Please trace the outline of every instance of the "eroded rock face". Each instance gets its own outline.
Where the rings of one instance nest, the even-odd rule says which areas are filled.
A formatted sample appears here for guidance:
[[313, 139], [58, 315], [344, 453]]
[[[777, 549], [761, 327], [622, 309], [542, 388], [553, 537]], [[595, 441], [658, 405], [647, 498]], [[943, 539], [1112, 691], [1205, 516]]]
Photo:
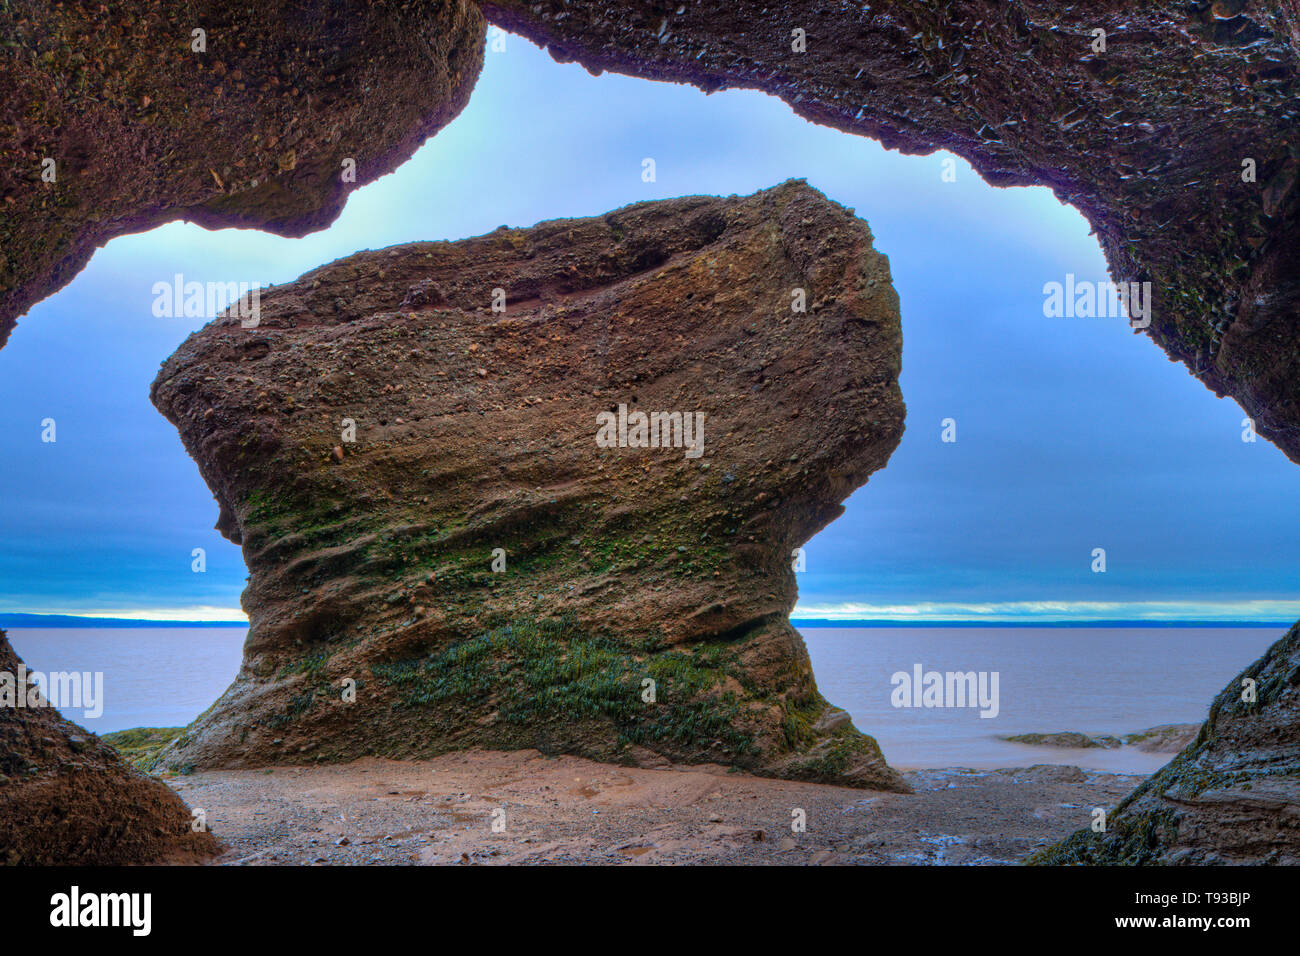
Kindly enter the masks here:
[[464, 107], [481, 66], [485, 26], [477, 8], [465, 0], [411, 0], [402, 4], [279, 0], [237, 5], [219, 1], [49, 4], [46, 0], [8, 0], [0, 41], [0, 265], [0, 346], [23, 311], [69, 282], [108, 239], [182, 218], [210, 228], [243, 225], [295, 237], [326, 226], [338, 215], [350, 191], [395, 168]]
[[[256, 329], [226, 315], [190, 337], [165, 364], [153, 386], [153, 402], [176, 427], [221, 505], [220, 530], [241, 544], [252, 577], [242, 601], [252, 623], [241, 673], [229, 691], [160, 758], [164, 765], [234, 766], [364, 755], [425, 756], [472, 746], [537, 749], [619, 761], [721, 762], [769, 775], [905, 790], [876, 747], [818, 694], [803, 643], [787, 621], [796, 593], [791, 552], [842, 511], [841, 501], [886, 462], [903, 432], [898, 306], [886, 259], [874, 251], [866, 224], [799, 181], [744, 198], [693, 197], [631, 206], [597, 218], [555, 221], [454, 243], [419, 243], [353, 255], [263, 294]], [[634, 412], [679, 414], [694, 427], [690, 438], [667, 429], [658, 448], [601, 446], [601, 427], [622, 408]]]
[[[1035, 856], [1030, 862], [1045, 864], [1300, 864], [1300, 711], [1300, 623], [1219, 693], [1196, 740], [1121, 803], [1101, 835], [1085, 829]], [[1243, 699], [1253, 691], [1255, 700]]]
[[[1079, 3], [1036, 0], [887, 0], [870, 4], [741, 0], [645, 1], [491, 0], [482, 5], [490, 20], [546, 46], [561, 61], [577, 60], [590, 69], [687, 82], [709, 91], [730, 87], [757, 88], [780, 97], [807, 119], [874, 138], [910, 154], [946, 149], [965, 157], [991, 182], [1000, 185], [1044, 184], [1082, 211], [1095, 229], [1116, 281], [1152, 282], [1151, 337], [1218, 394], [1231, 394], [1254, 419], [1257, 429], [1300, 463], [1300, 192], [1295, 188], [1300, 141], [1297, 59], [1300, 17], [1293, 2], [1237, 0], [1132, 3], [1108, 0]], [[1096, 29], [1106, 30], [1105, 52], [1093, 51]], [[1243, 182], [1244, 161], [1252, 160], [1255, 182]], [[805, 52], [796, 52], [797, 30], [804, 31]]]
[[[199, 862], [217, 852], [217, 843], [209, 832], [193, 832], [193, 815], [182, 800], [164, 784], [127, 765], [114, 750], [91, 733], [66, 720], [53, 707], [18, 707], [16, 697], [0, 706], [0, 865], [110, 865]], [[21, 662], [0, 630], [0, 672], [18, 682]]]

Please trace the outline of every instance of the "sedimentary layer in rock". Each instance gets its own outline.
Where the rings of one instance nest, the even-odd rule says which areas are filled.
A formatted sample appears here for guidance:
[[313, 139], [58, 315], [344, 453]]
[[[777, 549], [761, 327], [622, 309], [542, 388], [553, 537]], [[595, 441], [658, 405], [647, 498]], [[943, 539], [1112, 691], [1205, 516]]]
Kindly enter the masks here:
[[[805, 118], [870, 137], [909, 153], [947, 149], [968, 159], [985, 178], [998, 185], [1043, 184], [1083, 212], [1095, 230], [1116, 280], [1152, 282], [1151, 337], [1218, 394], [1231, 394], [1254, 419], [1256, 428], [1300, 463], [1300, 193], [1295, 187], [1300, 146], [1297, 47], [1300, 43], [1300, 13], [1293, 2], [1066, 0], [885, 0], [871, 3], [735, 0], [645, 3], [640, 0], [492, 0], [481, 5], [491, 21], [545, 44], [560, 61], [577, 60], [589, 68], [692, 83], [708, 91], [745, 86], [780, 96]], [[1065, 277], [1023, 276], [1027, 284]]]
[[[409, 0], [403, 3], [303, 0], [234, 4], [217, 0], [112, 3], [8, 0], [0, 22], [0, 346], [28, 307], [67, 284], [108, 239], [182, 218], [210, 228], [246, 225], [293, 237], [324, 227], [338, 215], [350, 190], [394, 169], [463, 108], [481, 67], [484, 26], [480, 12], [466, 0]], [[258, 276], [219, 276], [214, 281], [256, 281]]]
[[[417, 243], [351, 256], [262, 294], [260, 325], [226, 315], [190, 337], [164, 365], [152, 389], [153, 402], [176, 427], [220, 504], [219, 529], [241, 545], [252, 577], [242, 601], [252, 623], [239, 678], [161, 758], [163, 765], [233, 766], [363, 755], [416, 756], [475, 746], [566, 752], [603, 760], [717, 762], [784, 777], [904, 789], [875, 744], [819, 696], [801, 639], [787, 621], [796, 593], [792, 552], [842, 511], [841, 501], [886, 462], [903, 432], [898, 306], [885, 257], [874, 251], [868, 226], [800, 181], [743, 198], [693, 197], [631, 206], [595, 218], [553, 221], [458, 242]], [[667, 424], [658, 447], [636, 447], [638, 413], [669, 413], [692, 425], [691, 441]], [[627, 446], [619, 447], [620, 411], [631, 422]], [[602, 447], [602, 426], [612, 418], [614, 447]]]
[[109, 865], [199, 862], [219, 849], [211, 833], [194, 831], [195, 817], [180, 798], [164, 784], [125, 764], [113, 749], [48, 706], [25, 706], [35, 703], [19, 659], [0, 630], [0, 673], [7, 689], [0, 697], [0, 865]]
[[1103, 834], [1083, 829], [1030, 860], [1040, 864], [1300, 864], [1300, 719], [1300, 623], [1219, 693], [1196, 740], [1171, 762], [1147, 780], [1118, 806]]

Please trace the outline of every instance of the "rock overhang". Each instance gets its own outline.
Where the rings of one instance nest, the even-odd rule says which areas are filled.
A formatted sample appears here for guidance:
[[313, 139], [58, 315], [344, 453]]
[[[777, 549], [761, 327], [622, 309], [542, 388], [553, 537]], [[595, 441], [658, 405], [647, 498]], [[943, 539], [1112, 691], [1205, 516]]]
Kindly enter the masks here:
[[[865, 223], [799, 180], [747, 197], [691, 197], [634, 205], [590, 219], [558, 220], [452, 243], [418, 243], [353, 255], [265, 293], [255, 328], [227, 315], [190, 337], [160, 371], [152, 392], [222, 504], [222, 529], [241, 542], [252, 576], [244, 601], [252, 626], [240, 679], [168, 759], [216, 764], [273, 761], [297, 747], [334, 760], [365, 753], [428, 753], [465, 745], [528, 746], [624, 760], [643, 750], [685, 761], [715, 760], [771, 773], [901, 787], [874, 744], [850, 727], [815, 728], [824, 711], [801, 640], [787, 622], [795, 596], [792, 551], [842, 511], [841, 501], [887, 460], [903, 428], [897, 298]], [[339, 702], [324, 675], [368, 681], [371, 700], [351, 711]], [[641, 679], [666, 683], [657, 713], [637, 702]], [[456, 675], [463, 655], [489, 662], [481, 681]], [[705, 425], [700, 448], [683, 433], [687, 416]], [[649, 424], [660, 423], [669, 440], [652, 447]], [[571, 728], [557, 727], [563, 708], [579, 709]], [[531, 688], [523, 698], [502, 690], [508, 683]]]

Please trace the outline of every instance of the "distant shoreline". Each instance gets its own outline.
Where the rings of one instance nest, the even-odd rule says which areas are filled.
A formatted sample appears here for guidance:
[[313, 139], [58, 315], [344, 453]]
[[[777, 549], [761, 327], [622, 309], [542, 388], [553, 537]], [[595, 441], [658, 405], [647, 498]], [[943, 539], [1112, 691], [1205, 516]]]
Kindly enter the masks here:
[[[810, 618], [790, 618], [790, 624], [797, 628], [1126, 628], [1289, 628], [1294, 621], [1172, 621], [1124, 620], [1072, 621], [1068, 620], [986, 621], [939, 620], [935, 621], [864, 619], [841, 620]], [[72, 615], [53, 615], [18, 613], [0, 613], [0, 628], [138, 628], [151, 627], [184, 628], [249, 628], [247, 621], [181, 621], [144, 619], [83, 617]]]
[[842, 620], [791, 618], [790, 623], [797, 628], [1020, 628], [1028, 627], [1121, 628], [1289, 628], [1294, 622], [1289, 620], [1281, 622], [1241, 621], [1172, 621], [1126, 620], [1073, 621], [1051, 620], [1015, 621], [930, 621], [863, 619], [855, 620]]
[[0, 628], [143, 628], [147, 627], [174, 628], [249, 628], [248, 621], [181, 621], [117, 618], [96, 618], [71, 615], [52, 615], [13, 613], [2, 613], [0, 617]]

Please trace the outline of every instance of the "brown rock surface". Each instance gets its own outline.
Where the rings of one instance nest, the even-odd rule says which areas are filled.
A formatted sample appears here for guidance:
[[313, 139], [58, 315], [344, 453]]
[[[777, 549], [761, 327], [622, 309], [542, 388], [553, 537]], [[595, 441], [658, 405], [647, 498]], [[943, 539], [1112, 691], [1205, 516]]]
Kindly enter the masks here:
[[[193, 815], [179, 796], [164, 784], [131, 767], [95, 735], [66, 720], [52, 707], [0, 706], [0, 865], [107, 865], [198, 862], [220, 850], [211, 833], [192, 831]], [[18, 678], [21, 662], [0, 630], [0, 672]]]
[[[244, 225], [296, 237], [328, 225], [342, 209], [348, 192], [394, 169], [463, 108], [481, 67], [484, 26], [481, 14], [466, 0], [412, 0], [402, 3], [278, 0], [236, 5], [218, 0], [113, 3], [7, 0], [0, 25], [0, 347], [23, 312], [72, 280], [95, 250], [113, 237], [184, 218], [209, 228]], [[205, 52], [193, 51], [193, 30], [204, 30]], [[355, 181], [345, 181], [343, 162], [355, 161]], [[46, 159], [53, 160], [54, 182], [44, 181]]]
[[[775, 776], [904, 790], [872, 739], [825, 716], [802, 641], [786, 619], [797, 594], [790, 553], [843, 510], [840, 502], [888, 459], [903, 430], [898, 309], [886, 259], [874, 251], [866, 225], [800, 181], [744, 198], [692, 197], [627, 207], [598, 218], [554, 221], [458, 242], [417, 243], [353, 255], [265, 293], [256, 329], [226, 315], [187, 339], [153, 383], [153, 402], [175, 425], [221, 505], [220, 530], [241, 544], [252, 576], [242, 601], [252, 623], [241, 673], [228, 692], [159, 758], [162, 765], [237, 766], [366, 755], [413, 757], [472, 747], [529, 748], [625, 762], [719, 762]], [[597, 415], [623, 405], [633, 411], [705, 414], [702, 456], [680, 448], [598, 448]], [[642, 700], [645, 679], [656, 682], [656, 703]], [[342, 699], [345, 680], [356, 680], [356, 702]], [[793, 310], [796, 288], [806, 292], [806, 311]], [[504, 549], [505, 570], [491, 570], [497, 548]]]
[[[1255, 663], [1246, 669], [1214, 699], [1209, 717], [1195, 740], [1167, 765], [1144, 782], [1118, 806], [1103, 835], [1084, 829], [1034, 857], [1032, 861], [1043, 864], [1300, 864], [1300, 713], [1300, 625], [1295, 626]], [[1244, 700], [1248, 681], [1253, 682], [1254, 700]]]
[[[1300, 463], [1300, 192], [1295, 187], [1300, 149], [1298, 47], [1300, 11], [1292, 0], [1203, 2], [1046, 2], [1042, 0], [887, 0], [871, 3], [745, 0], [642, 3], [625, 0], [491, 0], [481, 5], [490, 20], [546, 46], [561, 61], [577, 60], [590, 69], [692, 83], [708, 91], [731, 87], [756, 88], [780, 97], [807, 119], [870, 137], [911, 154], [947, 149], [964, 157], [997, 185], [1045, 184], [1084, 214], [1095, 229], [1116, 281], [1151, 281], [1154, 301], [1150, 336], [1218, 394], [1231, 394], [1255, 420], [1257, 429]], [[1107, 31], [1105, 52], [1092, 50], [1096, 28]], [[1255, 162], [1256, 182], [1242, 182], [1245, 159]], [[794, 30], [806, 31], [806, 51], [796, 53]]]
[[1109, 749], [1131, 746], [1140, 751], [1156, 753], [1178, 753], [1194, 740], [1200, 729], [1200, 724], [1170, 724], [1153, 727], [1121, 737], [1107, 734], [1090, 734], [1074, 731], [1009, 735], [1000, 738], [1010, 742], [1036, 746], [1088, 749], [1100, 748]]

